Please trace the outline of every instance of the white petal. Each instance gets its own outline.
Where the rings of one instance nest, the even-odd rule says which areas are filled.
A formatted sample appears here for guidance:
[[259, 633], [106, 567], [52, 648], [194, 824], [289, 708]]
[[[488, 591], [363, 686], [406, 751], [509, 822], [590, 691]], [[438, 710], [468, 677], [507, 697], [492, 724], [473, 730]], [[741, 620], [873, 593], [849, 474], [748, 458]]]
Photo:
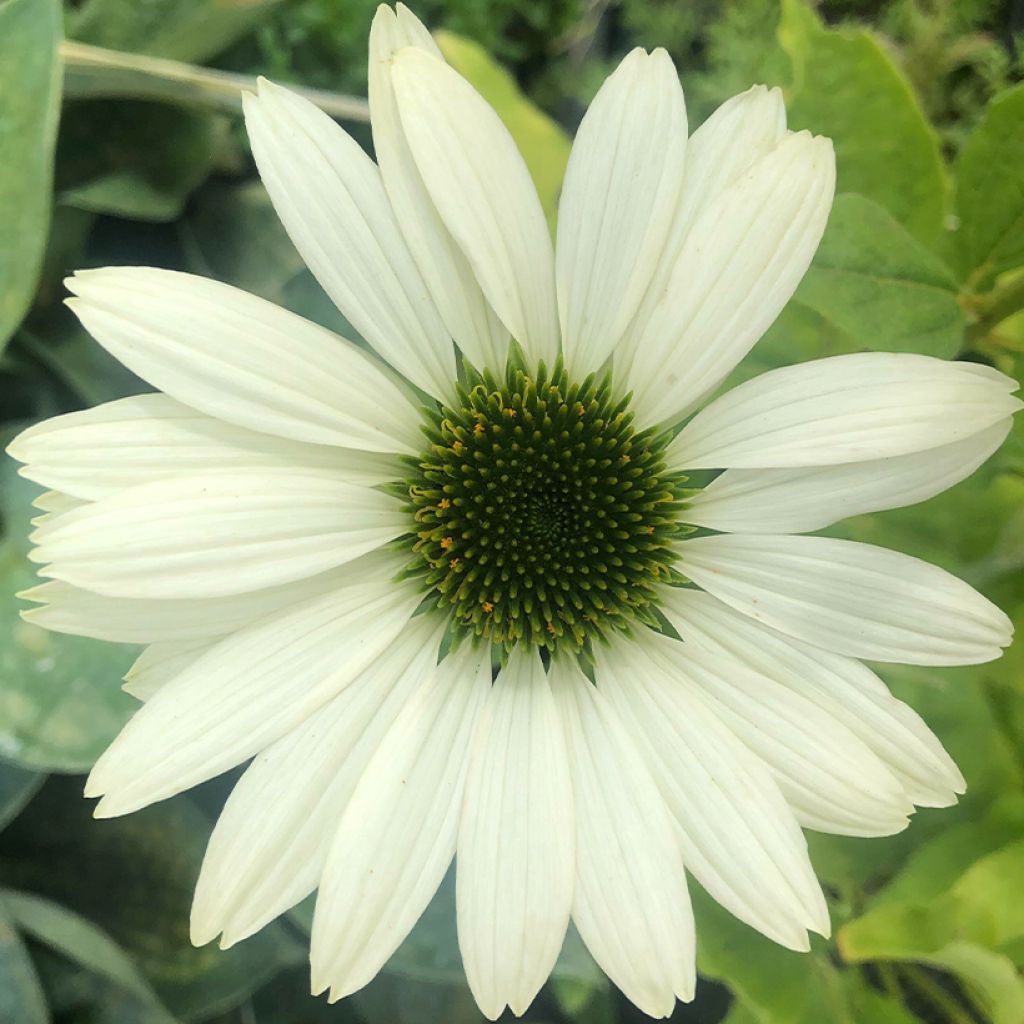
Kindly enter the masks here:
[[94, 338], [123, 364], [152, 385], [191, 407], [228, 422], [296, 440], [383, 452], [415, 453], [420, 449], [419, 418], [405, 394], [354, 344], [273, 304], [229, 286], [189, 274], [138, 266], [80, 271], [65, 284], [78, 297], [67, 302]]
[[649, 54], [638, 48], [629, 53], [598, 91], [578, 129], [567, 167], [559, 205], [556, 262], [559, 310], [566, 363], [577, 380], [600, 368], [622, 336], [649, 285], [663, 251], [683, 183], [687, 133], [685, 104], [674, 64], [664, 49]]
[[[31, 501], [33, 506], [48, 513], [61, 513], [79, 507], [85, 502], [81, 499], [55, 490], [50, 490], [39, 495]], [[14, 458], [18, 458], [12, 450], [13, 446], [18, 438], [8, 446], [7, 452]], [[24, 470], [20, 470], [21, 474], [25, 475]]]
[[829, 933], [828, 911], [807, 855], [805, 840], [791, 811], [766, 766], [735, 737], [662, 660], [655, 660], [658, 644], [679, 642], [646, 631], [636, 641], [612, 645], [604, 654], [596, 672], [598, 687], [608, 698], [646, 760], [677, 823], [684, 863], [710, 895], [736, 916], [779, 943], [793, 949], [809, 949], [806, 929]]
[[926, 500], [966, 478], [993, 454], [1008, 434], [1013, 421], [1008, 418], [961, 441], [920, 452], [874, 460], [823, 467], [787, 469], [728, 469], [690, 500], [684, 514], [687, 522], [721, 531], [737, 533], [791, 533], [816, 531], [849, 516], [906, 506]]
[[474, 741], [458, 840], [456, 895], [459, 945], [469, 985], [483, 1014], [494, 1021], [508, 1005], [514, 1014], [522, 1015], [547, 979], [561, 949], [569, 919], [573, 893], [575, 829], [571, 782], [563, 731], [548, 681], [537, 653], [514, 651], [493, 686]]
[[429, 32], [405, 6], [399, 3], [396, 13], [382, 3], [378, 8], [371, 27], [368, 85], [374, 148], [383, 181], [401, 230], [438, 311], [455, 342], [476, 367], [499, 371], [505, 366], [510, 336], [489, 306], [467, 260], [442, 221], [424, 184], [403, 131], [391, 80], [391, 62], [394, 52], [408, 46], [417, 47], [441, 59], [441, 55]]
[[24, 430], [8, 447], [9, 455], [26, 464], [19, 472], [24, 477], [83, 499], [96, 500], [114, 491], [157, 480], [204, 471], [227, 471], [240, 468], [301, 467], [332, 469], [346, 482], [374, 485], [402, 476], [401, 464], [395, 456], [293, 441], [257, 432], [201, 414], [161, 393], [125, 397], [96, 407], [47, 419]]
[[983, 366], [905, 353], [853, 353], [772, 370], [732, 389], [697, 414], [671, 443], [666, 457], [671, 468], [778, 468], [816, 466], [880, 459], [931, 449], [967, 438], [1009, 417], [1022, 403], [1010, 394], [1020, 386], [1009, 377]]
[[659, 645], [664, 657], [670, 660], [679, 684], [710, 700], [709, 706], [727, 727], [770, 768], [782, 792], [802, 825], [820, 831], [859, 836], [889, 835], [906, 828], [914, 806], [896, 776], [850, 729], [807, 697], [740, 663], [699, 646], [676, 643]]
[[734, 183], [707, 202], [687, 232], [666, 284], [643, 314], [646, 319], [636, 327], [628, 346], [635, 352], [628, 378], [642, 426], [678, 418], [717, 386], [755, 344], [792, 295], [810, 263], [825, 227], [834, 191], [834, 157], [830, 141], [802, 132], [786, 136], [773, 150], [750, 166]]
[[576, 873], [572, 917], [594, 959], [617, 986], [648, 1016], [670, 1017], [677, 998], [692, 1000], [695, 983], [695, 947], [694, 924], [680, 852], [670, 813], [645, 764], [600, 691], [586, 679], [575, 664], [565, 659], [554, 659], [551, 668], [551, 684], [565, 729], [576, 813]]
[[244, 95], [246, 127], [261, 178], [290, 237], [314, 275], [350, 323], [394, 368], [422, 389], [441, 399], [450, 396], [456, 376], [453, 346], [406, 245], [375, 164], [341, 127], [311, 102], [261, 78], [257, 95]]
[[291, 605], [354, 583], [392, 574], [401, 566], [386, 549], [379, 549], [333, 570], [290, 583], [222, 598], [176, 599], [139, 599], [108, 597], [56, 580], [47, 582], [18, 594], [19, 598], [44, 603], [21, 612], [24, 619], [49, 630], [121, 643], [177, 642], [219, 637], [237, 630]]
[[412, 928], [440, 884], [455, 850], [468, 754], [477, 718], [491, 687], [490, 649], [466, 646], [445, 659], [413, 695], [383, 739], [354, 792], [331, 845], [317, 901], [312, 933], [311, 956], [314, 993], [330, 986], [332, 1001], [357, 990], [371, 980]]
[[1012, 637], [1012, 625], [1006, 615], [970, 586], [936, 566], [896, 552], [866, 544], [821, 537], [742, 535], [717, 535], [688, 540], [679, 545], [678, 569], [707, 591], [734, 608], [789, 635], [840, 654], [872, 660], [927, 665], [975, 664], [996, 659]]
[[406, 47], [393, 56], [392, 79], [406, 138], [421, 176], [444, 223], [465, 254], [488, 301], [532, 361], [554, 359], [559, 350], [552, 247], [541, 205], [525, 164], [506, 128], [492, 109], [468, 82], [442, 61], [421, 49]]
[[318, 885], [331, 841], [358, 781], [382, 739], [413, 693], [436, 671], [441, 627], [435, 616], [421, 615], [411, 620], [392, 646], [338, 695], [257, 756], [231, 792], [210, 839], [193, 902], [191, 929], [193, 943], [201, 946], [223, 931], [225, 948], [250, 935], [310, 893]]
[[663, 593], [663, 610], [687, 645], [701, 645], [719, 657], [731, 658], [810, 700], [860, 738], [900, 780], [913, 802], [923, 806], [948, 806], [964, 791], [965, 783], [955, 764], [916, 712], [890, 694], [883, 682], [869, 669], [858, 661], [813, 647], [787, 637], [731, 609], [710, 595], [696, 590], [668, 588]]
[[29, 556], [47, 566], [40, 573], [108, 596], [144, 598], [200, 598], [224, 596], [265, 588], [318, 574], [375, 549], [408, 529], [408, 516], [395, 499], [379, 491], [343, 482], [333, 472], [320, 470], [250, 469], [161, 480], [116, 493], [63, 515], [37, 529], [31, 539], [39, 545]]
[[210, 648], [214, 641], [204, 640], [190, 640], [165, 643], [149, 644], [124, 675], [123, 689], [141, 701], [149, 700], [160, 689]]
[[127, 813], [187, 789], [248, 759], [294, 728], [343, 689], [396, 640], [422, 596], [414, 584], [397, 585], [386, 579], [349, 587], [306, 602], [225, 638], [164, 686], [138, 711], [95, 765], [87, 783], [86, 795], [106, 794], [96, 810], [97, 817], [109, 817]]

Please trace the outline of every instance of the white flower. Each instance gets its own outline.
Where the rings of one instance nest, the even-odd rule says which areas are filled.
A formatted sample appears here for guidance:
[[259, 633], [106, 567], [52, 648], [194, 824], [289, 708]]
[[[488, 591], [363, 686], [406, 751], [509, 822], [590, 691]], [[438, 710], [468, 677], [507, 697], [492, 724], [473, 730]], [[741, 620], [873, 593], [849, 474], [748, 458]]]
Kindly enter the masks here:
[[[246, 102], [246, 122], [261, 174], [289, 234], [324, 288], [376, 355], [239, 290], [184, 274], [135, 267], [84, 271], [70, 281], [72, 308], [100, 344], [158, 390], [29, 428], [10, 447], [28, 477], [49, 487], [32, 557], [43, 566], [27, 619], [55, 630], [147, 646], [126, 684], [145, 704], [94, 768], [87, 787], [101, 817], [129, 813], [252, 759], [215, 827], [192, 908], [194, 941], [238, 942], [318, 888], [311, 954], [314, 990], [341, 997], [367, 984], [409, 932], [457, 853], [458, 935], [469, 983], [484, 1014], [522, 1013], [552, 970], [571, 916], [597, 962], [639, 1008], [658, 1017], [694, 994], [694, 936], [684, 871], [751, 927], [796, 950], [830, 925], [800, 827], [863, 837], [900, 831], [915, 805], [948, 806], [964, 784], [930, 730], [857, 659], [951, 666], [995, 659], [1012, 635], [1007, 617], [963, 582], [921, 561], [868, 545], [804, 535], [849, 515], [921, 501], [967, 476], [998, 447], [1018, 406], [1011, 380], [988, 368], [913, 355], [851, 354], [769, 372], [707, 403], [674, 437], [670, 429], [709, 398], [780, 312], [806, 269], [827, 221], [835, 181], [830, 142], [787, 130], [780, 93], [758, 87], [727, 102], [689, 139], [678, 77], [666, 53], [633, 51], [602, 87], [580, 128], [565, 177], [555, 250], [525, 165], [497, 115], [441, 58], [428, 33], [402, 5], [378, 10], [370, 41], [370, 99], [379, 169], [344, 131], [300, 97], [265, 82]], [[686, 490], [684, 471], [724, 470], [702, 491]], [[492, 680], [492, 644], [504, 657]]]

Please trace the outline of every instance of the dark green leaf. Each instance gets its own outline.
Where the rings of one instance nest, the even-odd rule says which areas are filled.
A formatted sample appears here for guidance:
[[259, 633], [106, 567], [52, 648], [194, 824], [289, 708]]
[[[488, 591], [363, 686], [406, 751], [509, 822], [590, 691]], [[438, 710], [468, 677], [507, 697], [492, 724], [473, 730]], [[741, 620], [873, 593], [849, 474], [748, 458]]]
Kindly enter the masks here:
[[0, 1021], [16, 1024], [49, 1024], [50, 1018], [40, 984], [27, 951], [3, 905], [0, 902]]
[[30, 890], [63, 904], [94, 922], [123, 948], [130, 951], [141, 970], [173, 1014], [191, 1021], [234, 1007], [281, 968], [305, 960], [306, 952], [281, 925], [274, 924], [226, 952], [210, 945], [197, 949], [190, 944], [188, 924], [192, 893], [210, 828], [207, 819], [184, 797], [121, 818], [96, 822], [90, 815], [90, 804], [81, 797], [81, 780], [51, 778], [27, 810], [0, 837], [0, 860], [4, 876], [17, 888]]
[[41, 266], [50, 213], [53, 152], [60, 106], [62, 71], [56, 52], [61, 33], [61, 6], [58, 0], [0, 0], [0, 351], [11, 336], [30, 305]]
[[1024, 264], [1024, 83], [997, 96], [988, 107], [980, 124], [967, 139], [959, 158], [956, 183], [956, 209], [959, 221], [956, 237], [959, 265], [972, 290], [985, 290], [999, 273]]
[[20, 812], [42, 784], [45, 777], [39, 773], [31, 771], [0, 761], [0, 830]]
[[835, 140], [839, 191], [863, 194], [886, 208], [912, 235], [929, 247], [935, 247], [943, 236], [943, 220], [947, 207], [947, 187], [936, 134], [925, 118], [909, 84], [874, 35], [861, 28], [826, 29], [803, 0], [783, 0], [779, 39], [793, 63], [793, 84], [786, 99], [791, 129], [806, 128]]
[[99, 46], [148, 54], [192, 62], [201, 62], [213, 56], [258, 25], [280, 0], [109, 0], [86, 0], [72, 20], [70, 34], [73, 38]]
[[919, 244], [883, 207], [857, 194], [837, 196], [823, 240], [794, 298], [845, 331], [855, 349], [915, 352], [947, 358], [956, 354], [962, 345], [965, 322], [953, 277], [939, 259]]

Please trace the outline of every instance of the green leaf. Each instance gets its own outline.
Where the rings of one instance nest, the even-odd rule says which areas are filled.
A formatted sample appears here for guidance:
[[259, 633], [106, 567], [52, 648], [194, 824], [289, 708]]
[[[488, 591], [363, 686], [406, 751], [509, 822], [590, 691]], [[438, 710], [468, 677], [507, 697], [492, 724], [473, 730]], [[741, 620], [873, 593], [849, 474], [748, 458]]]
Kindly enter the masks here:
[[962, 346], [965, 318], [957, 299], [954, 277], [939, 259], [917, 241], [880, 205], [862, 196], [847, 193], [836, 198], [824, 236], [810, 268], [794, 298], [845, 331], [854, 349], [914, 352], [945, 358], [954, 356]]
[[0, 900], [11, 919], [21, 932], [44, 944], [79, 966], [106, 979], [153, 1006], [168, 1024], [174, 1024], [170, 1014], [159, 1005], [154, 992], [127, 955], [100, 929], [79, 915], [56, 903], [31, 894], [12, 890], [0, 890]]
[[0, 1021], [22, 1024], [49, 1024], [50, 1017], [39, 981], [28, 953], [2, 903], [0, 903]]
[[956, 208], [959, 224], [955, 237], [960, 267], [972, 290], [985, 290], [999, 273], [1024, 264], [1024, 84], [1020, 84], [996, 97], [989, 105], [980, 123], [968, 138], [959, 156], [956, 178]]
[[187, 198], [211, 172], [218, 132], [225, 124], [209, 115], [159, 103], [130, 100], [88, 100], [75, 103], [68, 108], [61, 131], [57, 155], [57, 198], [60, 203], [81, 210], [155, 222], [175, 220], [181, 213]]
[[516, 142], [533, 179], [550, 226], [554, 226], [559, 195], [572, 141], [562, 128], [522, 93], [511, 74], [494, 61], [482, 47], [472, 41], [445, 31], [434, 33], [446, 61], [473, 85], [495, 110]]
[[77, 40], [100, 46], [193, 62], [202, 62], [215, 55], [249, 32], [267, 16], [281, 0], [105, 0], [86, 0], [72, 20], [69, 35]]
[[0, 351], [29, 308], [40, 271], [49, 222], [53, 156], [60, 105], [62, 70], [56, 53], [61, 34], [61, 6], [58, 0], [0, 0], [0, 211]]
[[43, 783], [45, 776], [33, 771], [27, 771], [12, 764], [0, 762], [0, 829], [17, 816]]
[[879, 203], [917, 239], [933, 249], [942, 239], [948, 189], [937, 139], [907, 81], [872, 33], [861, 28], [827, 29], [803, 0], [783, 0], [778, 36], [792, 63], [794, 81], [787, 95], [788, 121], [792, 129], [806, 128], [835, 140], [839, 192], [856, 192]]
[[92, 921], [131, 954], [159, 997], [174, 1015], [187, 1020], [202, 1019], [237, 1005], [281, 968], [305, 961], [307, 951], [279, 924], [270, 924], [244, 943], [225, 951], [210, 945], [195, 949], [189, 939], [189, 917], [192, 895], [210, 829], [209, 821], [187, 798], [179, 797], [119, 819], [94, 821], [89, 803], [81, 797], [81, 780], [52, 777], [26, 811], [0, 835], [0, 867], [10, 884], [59, 902]]

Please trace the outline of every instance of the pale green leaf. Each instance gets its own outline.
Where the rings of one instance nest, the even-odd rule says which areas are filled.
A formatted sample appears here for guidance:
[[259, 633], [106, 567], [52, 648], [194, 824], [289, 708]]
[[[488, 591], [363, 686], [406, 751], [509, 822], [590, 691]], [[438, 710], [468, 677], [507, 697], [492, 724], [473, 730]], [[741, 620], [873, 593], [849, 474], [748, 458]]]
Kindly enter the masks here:
[[15, 765], [0, 761], [0, 830], [21, 811], [41, 785], [46, 777], [36, 772], [28, 771]]
[[996, 97], [988, 107], [979, 125], [968, 138], [959, 157], [956, 182], [956, 208], [959, 224], [956, 236], [957, 254], [962, 272], [973, 290], [988, 288], [998, 274], [1024, 264], [1024, 84], [1020, 84]]
[[40, 271], [50, 215], [53, 156], [60, 105], [62, 70], [56, 53], [61, 33], [61, 6], [58, 0], [0, 0], [0, 350], [16, 329], [30, 305]]
[[926, 119], [905, 77], [869, 30], [858, 28], [827, 29], [803, 0], [784, 0], [778, 38], [792, 61], [793, 83], [786, 96], [790, 126], [795, 129], [806, 128], [835, 140], [839, 192], [856, 192], [881, 204], [922, 243], [934, 248], [942, 237], [948, 190], [936, 133]]

